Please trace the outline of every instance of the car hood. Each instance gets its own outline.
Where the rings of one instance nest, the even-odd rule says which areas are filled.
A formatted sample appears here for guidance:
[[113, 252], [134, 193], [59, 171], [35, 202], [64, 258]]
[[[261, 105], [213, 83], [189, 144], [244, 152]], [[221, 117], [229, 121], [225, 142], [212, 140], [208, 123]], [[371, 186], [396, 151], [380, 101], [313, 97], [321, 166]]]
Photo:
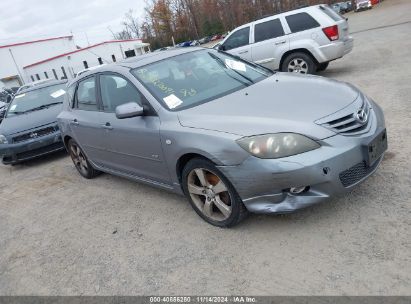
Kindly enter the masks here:
[[178, 112], [178, 117], [181, 125], [187, 127], [205, 129], [224, 132], [244, 136], [282, 132], [291, 132], [305, 134], [311, 137], [321, 139], [335, 135], [333, 131], [313, 123], [318, 119], [338, 111], [355, 101], [359, 95], [359, 91], [351, 85], [322, 77], [287, 73], [277, 73], [270, 77], [253, 85], [223, 97], [201, 105]]
[[58, 104], [44, 109], [31, 112], [24, 114], [8, 117], [5, 118], [0, 125], [0, 134], [6, 135], [11, 135], [52, 123], [56, 123], [58, 114], [62, 111], [62, 105]]

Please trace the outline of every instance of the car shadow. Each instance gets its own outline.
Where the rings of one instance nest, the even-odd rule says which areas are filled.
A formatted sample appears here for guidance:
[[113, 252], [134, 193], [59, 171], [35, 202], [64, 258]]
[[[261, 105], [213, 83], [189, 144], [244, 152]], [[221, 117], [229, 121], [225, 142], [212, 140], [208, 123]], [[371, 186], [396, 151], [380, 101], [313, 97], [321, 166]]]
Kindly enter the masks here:
[[355, 67], [347, 65], [343, 65], [345, 66], [333, 67], [331, 67], [328, 69], [324, 71], [318, 72], [317, 75], [326, 77], [333, 78], [336, 76], [340, 77], [341, 76], [352, 74], [355, 68]]
[[68, 154], [66, 150], [63, 150], [41, 156], [28, 160], [12, 165], [10, 166], [15, 170], [21, 170], [26, 168], [30, 168], [34, 167], [41, 166], [48, 163], [59, 160], [68, 156]]

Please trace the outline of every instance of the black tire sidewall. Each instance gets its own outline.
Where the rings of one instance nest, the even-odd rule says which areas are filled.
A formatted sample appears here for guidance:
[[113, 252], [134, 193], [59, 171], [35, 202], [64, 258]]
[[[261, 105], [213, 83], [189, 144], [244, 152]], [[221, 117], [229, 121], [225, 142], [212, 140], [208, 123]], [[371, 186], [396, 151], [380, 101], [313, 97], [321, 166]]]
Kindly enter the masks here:
[[282, 65], [282, 71], [284, 72], [288, 72], [288, 66], [291, 61], [298, 58], [302, 59], [306, 62], [308, 66], [308, 70], [307, 74], [313, 74], [315, 73], [317, 69], [317, 65], [311, 56], [301, 52], [296, 52], [287, 56], [284, 61]]
[[[198, 215], [207, 222], [215, 226], [222, 227], [230, 227], [235, 225], [243, 219], [245, 213], [247, 212], [237, 192], [229, 180], [225, 176], [212, 162], [205, 159], [200, 158], [196, 158], [189, 161], [184, 168], [182, 172], [182, 185], [184, 193], [189, 201], [191, 205]], [[197, 168], [203, 168], [208, 170], [219, 177], [224, 183], [227, 187], [230, 196], [231, 202], [232, 212], [230, 217], [223, 221], [216, 221], [205, 216], [198, 208], [192, 200], [188, 190], [187, 182], [188, 176], [191, 171]]]

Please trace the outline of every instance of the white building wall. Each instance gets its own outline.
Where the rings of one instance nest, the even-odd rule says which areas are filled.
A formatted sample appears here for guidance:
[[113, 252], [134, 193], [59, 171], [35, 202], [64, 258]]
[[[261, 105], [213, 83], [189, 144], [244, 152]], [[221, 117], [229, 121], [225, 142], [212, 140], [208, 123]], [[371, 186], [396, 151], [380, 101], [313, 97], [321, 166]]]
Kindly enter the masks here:
[[83, 62], [86, 61], [89, 68], [100, 65], [98, 58], [101, 58], [103, 63], [108, 64], [113, 62], [113, 54], [117, 62], [126, 58], [125, 52], [127, 51], [134, 50], [136, 56], [140, 55], [145, 52], [143, 47], [149, 44], [143, 44], [138, 41], [127, 41], [125, 42], [108, 42], [92, 47], [82, 49], [70, 54], [67, 54], [61, 57], [29, 66], [24, 68], [25, 77], [29, 79], [33, 76], [34, 80], [38, 80], [36, 75], [39, 75], [40, 79], [46, 79], [45, 72], [46, 72], [49, 78], [55, 78], [53, 68], [56, 72], [58, 80], [63, 77], [62, 67], [63, 67], [69, 79], [73, 78], [80, 71], [86, 69]]
[[26, 77], [23, 68], [27, 65], [36, 62], [64, 53], [77, 50], [72, 37], [44, 41], [6, 47], [0, 47], [0, 79], [22, 75], [24, 82], [31, 82], [31, 79]]

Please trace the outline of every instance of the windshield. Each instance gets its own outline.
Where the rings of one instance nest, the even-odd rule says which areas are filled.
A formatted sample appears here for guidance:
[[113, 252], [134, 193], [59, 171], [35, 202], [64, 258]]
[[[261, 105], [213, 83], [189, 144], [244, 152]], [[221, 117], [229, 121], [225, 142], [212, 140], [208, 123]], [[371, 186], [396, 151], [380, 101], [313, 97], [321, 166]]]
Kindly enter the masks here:
[[7, 117], [18, 115], [32, 111], [39, 110], [53, 105], [63, 103], [63, 97], [66, 91], [66, 86], [63, 82], [63, 84], [54, 85], [38, 89], [17, 95], [14, 98], [10, 105], [7, 113]]
[[213, 50], [200, 50], [172, 57], [135, 69], [131, 71], [137, 78], [166, 109], [174, 111], [196, 106], [239, 90], [268, 77], [274, 73], [267, 69], [245, 61], [237, 57]]

